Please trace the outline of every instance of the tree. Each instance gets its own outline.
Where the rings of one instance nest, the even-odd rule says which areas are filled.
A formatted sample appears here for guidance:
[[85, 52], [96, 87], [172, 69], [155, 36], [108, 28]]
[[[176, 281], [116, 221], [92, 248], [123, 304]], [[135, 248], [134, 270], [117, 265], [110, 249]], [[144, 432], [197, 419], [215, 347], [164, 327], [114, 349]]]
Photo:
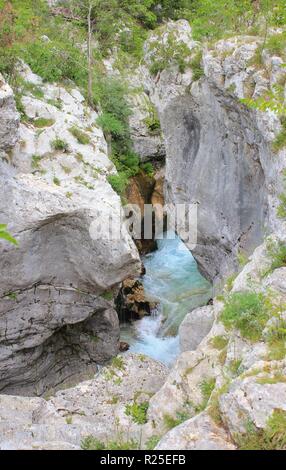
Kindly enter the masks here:
[[98, 8], [100, 4], [100, 0], [73, 0], [67, 4], [73, 9], [85, 19], [87, 27], [87, 43], [88, 81], [88, 102], [91, 107], [93, 104], [93, 54], [92, 39], [94, 27], [94, 11]]
[[11, 236], [7, 230], [7, 225], [5, 224], [0, 224], [0, 239], [3, 239], [15, 245], [19, 244], [18, 243], [17, 240], [16, 240]]

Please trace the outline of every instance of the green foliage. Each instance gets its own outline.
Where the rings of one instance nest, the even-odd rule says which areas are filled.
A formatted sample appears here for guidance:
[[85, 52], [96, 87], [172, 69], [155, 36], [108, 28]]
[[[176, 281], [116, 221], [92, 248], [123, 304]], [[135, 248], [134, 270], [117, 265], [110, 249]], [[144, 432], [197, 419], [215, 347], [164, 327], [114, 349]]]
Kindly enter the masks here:
[[61, 184], [60, 179], [55, 176], [53, 179], [53, 183], [58, 186], [62, 185]]
[[141, 425], [146, 424], [147, 420], [147, 413], [149, 406], [149, 402], [138, 403], [134, 402], [131, 404], [127, 404], [125, 408], [125, 413], [126, 415], [131, 417], [134, 422], [135, 423]]
[[281, 32], [283, 33], [276, 34], [269, 36], [266, 42], [265, 47], [272, 55], [278, 55], [283, 57], [284, 56], [285, 58], [286, 48], [286, 32]]
[[268, 355], [268, 359], [273, 360], [279, 360], [283, 359], [286, 355], [286, 321], [284, 317], [285, 308], [285, 304], [281, 304], [278, 300], [278, 303], [273, 303], [271, 311], [273, 321], [271, 325], [268, 325], [266, 337], [269, 352]]
[[229, 364], [229, 370], [232, 375], [236, 377], [237, 376], [239, 375], [239, 371], [242, 361], [241, 359], [233, 359]]
[[99, 450], [134, 450], [138, 449], [138, 443], [134, 440], [125, 441], [121, 438], [116, 441], [111, 441], [107, 443], [103, 443], [93, 436], [89, 435], [82, 440], [81, 445], [81, 449], [84, 450], [92, 451]]
[[267, 422], [265, 429], [257, 429], [253, 423], [248, 423], [246, 433], [241, 435], [237, 435], [235, 438], [240, 450], [286, 450], [286, 411], [275, 409]]
[[[284, 192], [279, 195], [280, 203], [277, 210], [277, 216], [282, 219], [286, 219], [286, 192]], [[284, 179], [284, 184], [286, 190], [286, 171], [285, 169], [283, 173]]]
[[204, 74], [204, 72], [202, 66], [202, 51], [198, 51], [190, 63], [190, 67], [192, 68], [193, 74], [193, 80], [196, 81], [200, 79]]
[[113, 358], [111, 363], [113, 367], [117, 369], [122, 371], [125, 370], [125, 364], [123, 358], [121, 356], [117, 356]]
[[114, 138], [122, 137], [126, 134], [126, 130], [125, 127], [113, 114], [105, 112], [99, 116], [96, 122], [101, 127], [104, 132], [104, 133], [111, 134]]
[[69, 146], [67, 142], [62, 139], [58, 138], [55, 138], [51, 143], [52, 146], [55, 151], [69, 152]]
[[150, 177], [153, 177], [154, 175], [154, 168], [151, 162], [147, 162], [140, 165], [141, 170]]
[[40, 168], [40, 164], [42, 157], [38, 155], [33, 155], [32, 158], [32, 165], [31, 163], [32, 169], [37, 170], [41, 169]]
[[286, 119], [284, 118], [281, 123], [282, 123], [282, 129], [276, 137], [272, 145], [274, 151], [277, 152], [286, 146]]
[[211, 341], [211, 345], [216, 349], [219, 350], [223, 350], [227, 345], [229, 341], [230, 340], [226, 337], [221, 335], [216, 335], [218, 336], [213, 337]]
[[248, 257], [244, 252], [240, 251], [237, 256], [238, 263], [241, 268], [245, 266], [248, 263], [249, 259]]
[[200, 384], [200, 388], [203, 400], [201, 406], [200, 404], [200, 409], [203, 410], [205, 409], [207, 405], [211, 395], [215, 387], [216, 383], [216, 379], [214, 378], [205, 378]]
[[41, 118], [37, 118], [33, 120], [33, 124], [36, 128], [40, 128], [51, 127], [56, 122], [52, 119]]
[[127, 187], [128, 183], [128, 178], [125, 173], [120, 173], [117, 175], [109, 175], [107, 178], [108, 181], [112, 187], [114, 191], [118, 193], [120, 196], [124, 195], [124, 193]]
[[151, 437], [147, 440], [145, 447], [146, 447], [146, 450], [154, 450], [156, 446], [157, 446], [161, 439], [161, 437], [156, 435], [155, 435]]
[[86, 65], [84, 55], [72, 45], [55, 41], [49, 42], [44, 42], [40, 39], [32, 43], [26, 45], [23, 49], [19, 48], [19, 53], [26, 63], [30, 66], [33, 71], [42, 77], [44, 81], [51, 82], [58, 82], [69, 79], [81, 86], [86, 82]]
[[176, 413], [176, 417], [166, 414], [163, 418], [165, 427], [169, 430], [174, 428], [178, 426], [190, 418], [190, 414], [188, 412], [182, 411]]
[[[274, 112], [281, 117], [281, 121], [284, 130], [284, 115], [286, 111], [284, 100], [284, 89], [282, 85], [275, 84], [272, 89], [267, 91], [264, 95], [256, 99], [246, 98], [240, 99], [241, 102], [247, 106], [247, 107], [265, 112], [265, 111], [269, 110]], [[273, 149], [277, 151], [282, 144], [283, 136], [283, 129], [281, 132], [282, 138], [279, 133], [276, 138], [277, 142], [275, 140], [273, 144]]]
[[169, 32], [167, 37], [165, 37], [164, 41], [158, 40], [157, 39], [150, 44], [150, 48], [152, 52], [151, 60], [152, 60], [151, 64], [149, 68], [150, 73], [155, 76], [159, 73], [171, 66], [176, 65], [181, 73], [184, 73], [188, 64], [188, 59], [190, 55], [190, 50], [188, 46], [183, 42], [178, 41], [174, 32]]
[[269, 269], [264, 273], [262, 274], [265, 276], [272, 272], [276, 269], [286, 266], [286, 246], [283, 242], [279, 241], [277, 241], [269, 240], [266, 245], [267, 252], [267, 256], [269, 257], [271, 261], [271, 265]]
[[150, 110], [150, 114], [149, 116], [145, 118], [144, 122], [148, 129], [151, 134], [156, 135], [160, 134], [161, 132], [161, 126], [159, 118], [155, 108], [153, 108]]
[[5, 224], [0, 224], [0, 239], [5, 240], [11, 243], [11, 244], [18, 245], [18, 243], [16, 239], [11, 236], [7, 229], [7, 225]]
[[256, 341], [260, 339], [263, 330], [270, 315], [270, 307], [264, 295], [253, 292], [238, 292], [230, 295], [227, 299], [223, 310], [221, 314], [221, 320], [227, 328], [235, 328], [239, 330], [242, 336], [252, 341]]
[[77, 140], [80, 144], [85, 145], [89, 144], [90, 142], [90, 138], [88, 135], [78, 128], [74, 126], [70, 128], [69, 131]]
[[101, 293], [101, 297], [108, 301], [112, 301], [113, 299], [114, 294], [113, 293], [112, 291], [108, 291], [104, 292], [102, 295]]

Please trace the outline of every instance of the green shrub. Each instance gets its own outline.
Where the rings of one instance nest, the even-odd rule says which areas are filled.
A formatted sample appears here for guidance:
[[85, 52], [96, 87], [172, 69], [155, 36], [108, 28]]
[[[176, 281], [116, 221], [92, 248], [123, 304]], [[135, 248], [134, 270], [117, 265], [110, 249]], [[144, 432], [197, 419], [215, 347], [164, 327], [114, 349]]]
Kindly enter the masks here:
[[44, 42], [40, 39], [33, 42], [20, 49], [20, 53], [24, 60], [31, 68], [33, 72], [41, 76], [45, 82], [59, 82], [65, 79], [70, 79], [80, 86], [85, 86], [87, 81], [86, 62], [84, 54], [71, 43], [63, 41], [63, 37], [59, 36], [59, 41]]
[[102, 129], [105, 133], [110, 134], [115, 137], [124, 136], [125, 136], [126, 132], [126, 128], [125, 127], [120, 120], [117, 119], [113, 114], [105, 112], [99, 116], [96, 122]]
[[61, 184], [60, 179], [55, 176], [53, 179], [53, 183], [58, 186], [62, 185]]
[[179, 42], [174, 32], [170, 32], [166, 40], [164, 41], [159, 40], [155, 41], [151, 44], [152, 54], [151, 65], [150, 63], [149, 70], [151, 75], [155, 76], [159, 73], [173, 65], [177, 66], [180, 73], [184, 73], [188, 65], [188, 58], [190, 55], [190, 50], [188, 46], [183, 42]]
[[153, 177], [154, 175], [154, 168], [151, 162], [147, 162], [140, 165], [141, 170], [150, 177]]
[[246, 430], [246, 433], [234, 436], [240, 450], [286, 450], [286, 411], [275, 409], [267, 422], [265, 429], [257, 429], [253, 423], [249, 423]]
[[200, 408], [200, 412], [201, 411], [205, 409], [207, 405], [211, 395], [215, 387], [216, 383], [216, 379], [214, 378], [207, 378], [209, 379], [204, 379], [200, 384], [200, 388], [203, 400], [202, 403], [199, 408]]
[[16, 245], [18, 244], [17, 240], [14, 239], [7, 230], [7, 225], [5, 224], [0, 224], [0, 239], [3, 239], [11, 243], [12, 244]]
[[230, 340], [226, 337], [221, 335], [217, 335], [211, 339], [211, 344], [215, 349], [219, 350], [223, 350], [227, 345], [229, 341]]
[[196, 81], [200, 79], [204, 74], [204, 71], [202, 67], [202, 51], [198, 51], [190, 63], [190, 67], [192, 68], [193, 74], [193, 80]]
[[269, 269], [264, 273], [264, 277], [265, 276], [272, 272], [276, 269], [286, 266], [286, 245], [280, 241], [276, 242], [275, 242], [271, 240], [267, 242], [267, 255], [270, 259], [271, 261], [271, 265]]
[[110, 184], [115, 192], [116, 192], [120, 195], [123, 195], [127, 187], [128, 183], [128, 178], [125, 173], [121, 173], [117, 175], [109, 175], [107, 179]]
[[77, 140], [80, 144], [85, 145], [89, 144], [90, 142], [90, 137], [85, 133], [81, 130], [74, 126], [69, 129], [69, 131]]
[[31, 163], [32, 169], [36, 170], [40, 169], [40, 164], [42, 157], [38, 155], [33, 155], [32, 158], [32, 165]]
[[134, 440], [125, 441], [120, 438], [118, 441], [111, 441], [107, 443], [103, 443], [93, 436], [91, 435], [90, 435], [86, 437], [81, 441], [81, 449], [84, 450], [92, 451], [99, 450], [134, 450], [138, 449], [138, 443]]
[[145, 424], [147, 421], [147, 412], [149, 407], [149, 403], [148, 402], [144, 402], [139, 404], [135, 402], [131, 404], [127, 404], [125, 408], [125, 413], [126, 415], [131, 417], [134, 423], [141, 425]]
[[125, 370], [125, 364], [123, 358], [121, 356], [117, 356], [113, 358], [111, 363], [113, 367], [117, 369], [122, 371]]
[[282, 120], [282, 129], [278, 135], [276, 137], [272, 144], [272, 147], [275, 152], [277, 152], [286, 146], [286, 120]]
[[144, 122], [147, 127], [149, 131], [152, 135], [157, 135], [161, 133], [161, 124], [158, 115], [155, 113], [151, 115], [144, 119]]
[[178, 426], [187, 420], [190, 419], [190, 415], [188, 412], [182, 411], [176, 413], [176, 417], [166, 414], [163, 418], [165, 427], [169, 430], [174, 428]]
[[33, 124], [36, 128], [40, 128], [49, 127], [53, 126], [55, 122], [53, 119], [40, 118], [36, 118], [35, 120], [34, 118]]
[[242, 336], [252, 341], [256, 341], [260, 339], [263, 330], [269, 317], [269, 306], [265, 297], [261, 294], [253, 292], [238, 292], [230, 295], [227, 299], [223, 310], [221, 314], [221, 320], [227, 328], [235, 328], [239, 330]]
[[276, 55], [285, 56], [286, 44], [286, 33], [284, 32], [282, 33], [276, 34], [269, 36], [266, 42], [265, 47], [271, 54]]
[[69, 151], [69, 146], [67, 142], [59, 138], [57, 138], [51, 142], [51, 144], [54, 150], [58, 151], [67, 152]]
[[146, 450], [154, 450], [156, 446], [157, 446], [161, 439], [161, 437], [156, 435], [153, 435], [155, 436], [151, 436], [146, 442], [146, 446], [145, 444]]

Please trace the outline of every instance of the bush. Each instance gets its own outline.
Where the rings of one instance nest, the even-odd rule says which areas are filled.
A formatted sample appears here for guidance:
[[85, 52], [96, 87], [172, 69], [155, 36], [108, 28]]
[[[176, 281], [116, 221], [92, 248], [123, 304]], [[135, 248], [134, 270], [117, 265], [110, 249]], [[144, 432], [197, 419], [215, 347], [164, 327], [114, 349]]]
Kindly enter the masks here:
[[87, 81], [86, 60], [80, 50], [67, 43], [62, 43], [54, 41], [45, 43], [41, 39], [26, 45], [24, 49], [20, 49], [20, 53], [24, 60], [31, 68], [33, 72], [41, 76], [45, 82], [58, 82], [66, 79], [70, 79], [80, 86], [85, 86]]
[[34, 119], [33, 124], [33, 125], [38, 128], [51, 127], [56, 122], [53, 119], [39, 118], [36, 119]]
[[69, 129], [69, 131], [77, 140], [80, 144], [85, 145], [89, 144], [90, 142], [90, 137], [85, 133], [81, 130], [76, 127], [73, 127]]
[[150, 177], [153, 177], [154, 175], [154, 168], [151, 162], [147, 162], [140, 165], [141, 170], [145, 173]]
[[286, 146], [286, 120], [284, 119], [282, 119], [282, 129], [281, 131], [276, 137], [272, 144], [272, 147], [275, 152], [277, 152]]
[[257, 429], [253, 423], [249, 423], [246, 430], [246, 433], [235, 436], [235, 440], [237, 443], [240, 450], [286, 450], [286, 411], [275, 409], [266, 424], [265, 429]]
[[114, 137], [116, 138], [120, 136], [124, 136], [126, 133], [126, 129], [124, 125], [117, 117], [110, 113], [105, 112], [99, 116], [96, 122], [102, 129], [106, 134], [110, 134]]
[[118, 441], [111, 441], [107, 443], [103, 443], [93, 436], [89, 435], [82, 440], [81, 445], [81, 449], [84, 450], [92, 451], [99, 450], [134, 450], [138, 449], [138, 443], [134, 440], [125, 441], [120, 438]]
[[238, 292], [230, 295], [226, 301], [224, 308], [221, 314], [221, 320], [227, 328], [235, 328], [239, 330], [242, 336], [252, 341], [256, 341], [260, 339], [263, 330], [270, 315], [269, 306], [264, 295], [253, 292]]
[[69, 146], [67, 142], [59, 138], [57, 138], [51, 142], [51, 144], [54, 150], [58, 151], [67, 152], [69, 151]]
[[203, 411], [206, 407], [216, 384], [216, 379], [214, 378], [207, 378], [209, 379], [204, 379], [200, 384], [200, 388], [203, 400], [197, 411]]
[[146, 125], [148, 129], [151, 134], [156, 135], [160, 134], [161, 130], [161, 124], [158, 115], [155, 113], [153, 113], [152, 116], [145, 118], [144, 122]]
[[202, 51], [198, 51], [190, 63], [190, 67], [192, 68], [193, 74], [193, 80], [196, 81], [200, 79], [204, 74], [204, 71], [201, 64], [202, 62]]
[[270, 241], [267, 244], [267, 255], [271, 260], [271, 265], [269, 269], [265, 274], [264, 272], [264, 276], [272, 272], [276, 269], [286, 266], [286, 245], [280, 241], [276, 242]]
[[265, 48], [272, 54], [283, 56], [285, 55], [286, 43], [286, 33], [284, 32], [282, 33], [273, 35], [268, 38], [265, 45]]
[[107, 179], [110, 184], [115, 192], [116, 192], [121, 196], [123, 195], [127, 187], [128, 183], [128, 177], [123, 173], [116, 175], [109, 175]]
[[3, 239], [11, 243], [12, 244], [17, 245], [18, 243], [10, 234], [7, 230], [7, 225], [5, 224], [0, 224], [0, 239]]
[[144, 402], [139, 404], [135, 402], [132, 404], [127, 404], [125, 408], [125, 414], [128, 416], [132, 417], [133, 422], [140, 425], [146, 424], [147, 420], [147, 412], [149, 407], [149, 403], [148, 402]]

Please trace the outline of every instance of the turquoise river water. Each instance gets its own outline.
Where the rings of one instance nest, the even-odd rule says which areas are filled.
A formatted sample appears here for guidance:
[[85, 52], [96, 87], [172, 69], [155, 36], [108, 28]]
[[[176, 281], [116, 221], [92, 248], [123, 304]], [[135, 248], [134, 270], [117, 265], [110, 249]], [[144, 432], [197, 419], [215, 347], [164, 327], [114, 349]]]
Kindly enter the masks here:
[[158, 302], [158, 307], [153, 311], [152, 315], [131, 323], [122, 325], [122, 339], [130, 343], [130, 351], [147, 355], [168, 365], [172, 364], [179, 353], [179, 346], [178, 329], [186, 314], [195, 308], [206, 304], [212, 295], [211, 285], [198, 271], [197, 264], [191, 253], [177, 235], [173, 234], [173, 239], [165, 238], [157, 241], [158, 250], [144, 257], [143, 262], [147, 272], [142, 278], [146, 294], [149, 300]]

